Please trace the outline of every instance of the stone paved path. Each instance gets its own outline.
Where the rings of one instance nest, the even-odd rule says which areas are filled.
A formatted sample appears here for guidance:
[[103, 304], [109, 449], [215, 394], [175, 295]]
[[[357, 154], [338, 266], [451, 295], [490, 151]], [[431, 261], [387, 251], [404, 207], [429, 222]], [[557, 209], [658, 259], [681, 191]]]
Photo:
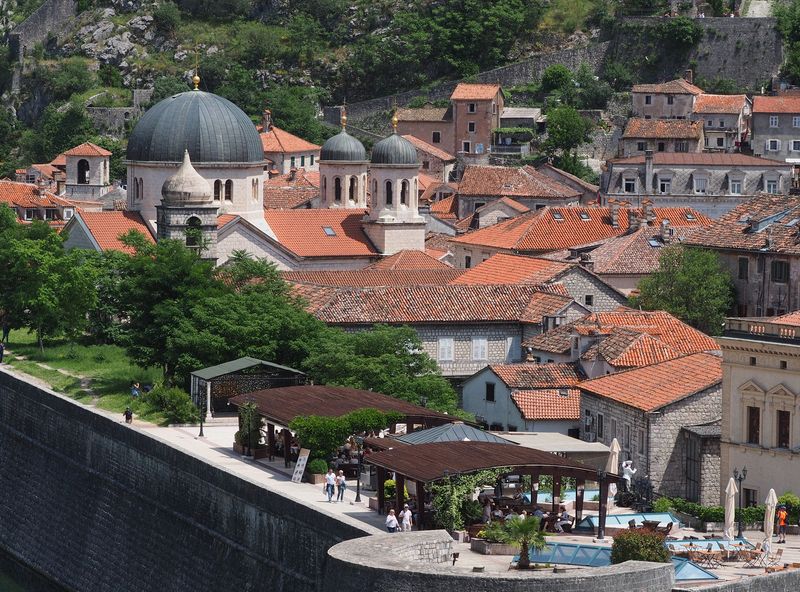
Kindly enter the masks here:
[[751, 17], [771, 17], [771, 8], [772, 2], [769, 0], [751, 0], [747, 14], [742, 16]]

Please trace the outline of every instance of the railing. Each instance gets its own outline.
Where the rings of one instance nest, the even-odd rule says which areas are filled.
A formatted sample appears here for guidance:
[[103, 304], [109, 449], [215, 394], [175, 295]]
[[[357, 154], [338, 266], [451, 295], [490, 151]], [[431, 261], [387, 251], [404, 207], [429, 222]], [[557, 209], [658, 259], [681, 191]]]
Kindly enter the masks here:
[[725, 333], [744, 334], [760, 337], [770, 337], [774, 339], [787, 340], [795, 340], [800, 339], [800, 320], [797, 327], [780, 323], [775, 323], [767, 321], [743, 318], [727, 318], [725, 328]]
[[526, 155], [530, 153], [530, 147], [528, 144], [520, 145], [508, 145], [499, 144], [491, 146], [491, 152], [494, 154], [505, 154]]

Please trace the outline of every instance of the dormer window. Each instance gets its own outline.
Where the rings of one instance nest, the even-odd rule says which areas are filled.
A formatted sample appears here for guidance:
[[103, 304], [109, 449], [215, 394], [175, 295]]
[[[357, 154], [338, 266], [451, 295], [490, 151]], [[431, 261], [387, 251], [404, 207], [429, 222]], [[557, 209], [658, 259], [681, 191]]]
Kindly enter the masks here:
[[559, 212], [555, 211], [551, 214], [553, 214], [553, 219], [557, 221], [563, 221], [563, 215]]
[[581, 220], [585, 221], [589, 221], [591, 219], [588, 213], [586, 212], [581, 212], [579, 215]]
[[636, 193], [636, 182], [635, 178], [625, 178], [623, 181], [623, 191], [626, 193]]

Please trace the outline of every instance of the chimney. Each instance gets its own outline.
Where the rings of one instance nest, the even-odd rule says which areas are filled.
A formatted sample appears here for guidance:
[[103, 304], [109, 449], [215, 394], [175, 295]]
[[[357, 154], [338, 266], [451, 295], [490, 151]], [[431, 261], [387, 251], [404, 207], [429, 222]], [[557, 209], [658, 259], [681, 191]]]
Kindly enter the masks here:
[[264, 132], [268, 132], [272, 127], [271, 116], [271, 110], [265, 109], [262, 115], [262, 127]]
[[684, 78], [688, 83], [693, 84], [693, 70], [691, 69], [687, 69], [684, 74]]
[[647, 225], [652, 225], [656, 218], [653, 207], [653, 203], [650, 199], [646, 199], [642, 201], [644, 221]]
[[664, 244], [667, 244], [671, 242], [672, 230], [670, 227], [670, 223], [668, 219], [664, 219], [661, 223], [661, 239]]
[[619, 202], [614, 199], [608, 199], [611, 221], [612, 228], [619, 228]]
[[526, 362], [535, 362], [535, 359], [533, 355], [533, 351], [531, 347], [527, 347], [525, 348], [526, 354]]
[[629, 210], [629, 232], [634, 232], [638, 231], [641, 226], [643, 221], [635, 210]]
[[297, 170], [297, 168], [293, 167], [292, 167], [289, 172], [288, 180], [290, 181], [294, 181], [296, 176]]
[[653, 174], [653, 169], [654, 159], [652, 150], [645, 150], [645, 174], [644, 193], [646, 194], [651, 192], [654, 183]]

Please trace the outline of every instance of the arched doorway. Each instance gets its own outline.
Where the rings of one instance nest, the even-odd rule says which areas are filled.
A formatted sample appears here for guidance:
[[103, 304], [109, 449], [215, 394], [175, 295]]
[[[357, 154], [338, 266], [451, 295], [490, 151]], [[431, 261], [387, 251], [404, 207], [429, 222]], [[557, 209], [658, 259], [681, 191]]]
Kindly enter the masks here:
[[89, 182], [90, 165], [86, 159], [80, 159], [77, 164], [77, 168], [78, 184], [88, 184]]

